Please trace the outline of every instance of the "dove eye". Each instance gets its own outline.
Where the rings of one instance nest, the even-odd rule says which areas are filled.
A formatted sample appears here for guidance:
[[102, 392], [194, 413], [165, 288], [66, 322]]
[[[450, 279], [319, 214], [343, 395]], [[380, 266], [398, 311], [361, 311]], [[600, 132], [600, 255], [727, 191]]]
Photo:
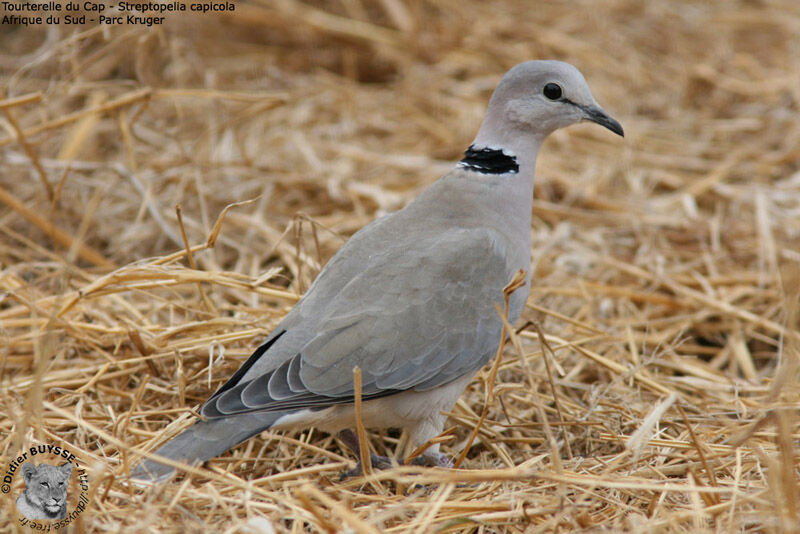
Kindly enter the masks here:
[[561, 87], [557, 84], [553, 83], [547, 83], [543, 89], [543, 93], [545, 97], [551, 100], [555, 100], [559, 99], [562, 95], [562, 91]]

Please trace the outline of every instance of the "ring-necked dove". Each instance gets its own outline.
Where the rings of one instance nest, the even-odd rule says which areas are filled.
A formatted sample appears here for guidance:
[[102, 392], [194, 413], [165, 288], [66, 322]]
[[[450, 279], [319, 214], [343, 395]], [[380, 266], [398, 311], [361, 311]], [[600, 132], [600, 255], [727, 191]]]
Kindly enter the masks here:
[[[159, 456], [190, 463], [205, 462], [266, 429], [314, 428], [333, 433], [355, 426], [353, 370], [357, 365], [363, 374], [363, 423], [368, 428], [404, 428], [415, 446], [441, 434], [446, 418], [441, 412], [450, 410], [475, 373], [493, 356], [500, 342], [502, 322], [495, 308], [503, 303], [503, 289], [518, 270], [530, 271], [532, 198], [536, 155], [544, 139], [555, 130], [582, 121], [593, 121], [622, 136], [622, 126], [599, 107], [579, 70], [560, 61], [529, 61], [511, 68], [496, 87], [475, 140], [456, 167], [400, 211], [381, 217], [354, 234], [326, 265], [308, 291], [238, 371], [201, 407], [201, 420], [154, 452]], [[148, 458], [133, 471], [134, 478], [158, 479], [172, 472], [172, 468]], [[530, 291], [530, 276], [523, 287], [510, 296], [509, 321], [517, 321]], [[450, 465], [449, 461], [434, 444], [421, 456], [428, 465]]]

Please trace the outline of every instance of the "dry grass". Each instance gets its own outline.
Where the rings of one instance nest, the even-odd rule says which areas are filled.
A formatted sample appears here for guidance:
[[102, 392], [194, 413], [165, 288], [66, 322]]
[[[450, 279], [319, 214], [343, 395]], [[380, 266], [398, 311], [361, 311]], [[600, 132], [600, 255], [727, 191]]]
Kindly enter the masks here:
[[[2, 28], [0, 42], [0, 248], [0, 405], [2, 468], [22, 448], [38, 443], [66, 444], [91, 471], [90, 507], [77, 521], [78, 532], [263, 532], [268, 520], [277, 531], [430, 532], [647, 531], [798, 532], [798, 460], [800, 248], [800, 8], [795, 0], [718, 2], [609, 0], [564, 2], [419, 0], [263, 0], [238, 4], [234, 15], [172, 17], [160, 28]], [[475, 133], [491, 90], [507, 67], [531, 58], [559, 58], [579, 65], [602, 105], [626, 126], [624, 142], [592, 124], [555, 133], [540, 154], [532, 230], [534, 286], [524, 318], [542, 329], [530, 327], [511, 339], [487, 397], [488, 368], [470, 386], [452, 412], [453, 431], [443, 450], [458, 458], [490, 399], [486, 416], [458, 471], [401, 468], [339, 483], [338, 473], [354, 464], [333, 439], [313, 431], [295, 435], [263, 434], [177, 481], [144, 491], [122, 483], [139, 451], [152, 449], [166, 427], [174, 432], [276, 324], [347, 236], [382, 213], [400, 208], [451, 166]], [[16, 529], [12, 503], [13, 493], [0, 496], [0, 530]], [[398, 434], [370, 434], [378, 452], [394, 451]]]

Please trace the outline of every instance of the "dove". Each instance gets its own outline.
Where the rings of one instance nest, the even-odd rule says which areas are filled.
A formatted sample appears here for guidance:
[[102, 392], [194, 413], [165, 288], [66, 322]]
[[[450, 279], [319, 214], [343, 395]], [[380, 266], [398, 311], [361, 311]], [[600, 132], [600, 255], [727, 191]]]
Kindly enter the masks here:
[[[582, 74], [570, 64], [552, 60], [533, 60], [516, 65], [503, 76], [492, 95], [476, 137], [455, 167], [402, 209], [379, 218], [356, 232], [327, 263], [306, 293], [246, 361], [200, 408], [201, 419], [147, 457], [132, 473], [133, 479], [164, 480], [174, 469], [158, 461], [158, 457], [195, 465], [217, 456], [265, 430], [316, 429], [341, 436], [345, 444], [356, 451], [354, 367], [362, 373], [362, 421], [366, 428], [396, 428], [405, 430], [413, 446], [423, 445], [443, 431], [446, 416], [479, 369], [489, 361], [500, 345], [503, 322], [496, 309], [503, 306], [503, 289], [520, 269], [527, 273], [523, 286], [509, 296], [508, 319], [512, 323], [520, 317], [530, 292], [531, 228], [534, 175], [537, 154], [545, 138], [555, 130], [583, 121], [592, 121], [623, 137], [623, 127], [597, 104]], [[417, 463], [435, 466], [453, 465], [434, 443], [417, 458]], [[388, 464], [383, 457], [372, 458], [379, 466]]]

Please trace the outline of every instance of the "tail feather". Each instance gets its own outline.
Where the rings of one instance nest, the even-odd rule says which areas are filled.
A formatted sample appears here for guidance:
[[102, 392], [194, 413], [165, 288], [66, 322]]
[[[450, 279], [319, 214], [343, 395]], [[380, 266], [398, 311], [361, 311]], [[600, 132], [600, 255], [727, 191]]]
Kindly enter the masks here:
[[[242, 442], [266, 429], [270, 428], [284, 413], [249, 413], [199, 421], [155, 451], [154, 454], [173, 460], [194, 465], [202, 463], [223, 453]], [[160, 481], [172, 474], [175, 468], [161, 463], [156, 458], [148, 458], [139, 464], [130, 475], [134, 479], [145, 481]]]

